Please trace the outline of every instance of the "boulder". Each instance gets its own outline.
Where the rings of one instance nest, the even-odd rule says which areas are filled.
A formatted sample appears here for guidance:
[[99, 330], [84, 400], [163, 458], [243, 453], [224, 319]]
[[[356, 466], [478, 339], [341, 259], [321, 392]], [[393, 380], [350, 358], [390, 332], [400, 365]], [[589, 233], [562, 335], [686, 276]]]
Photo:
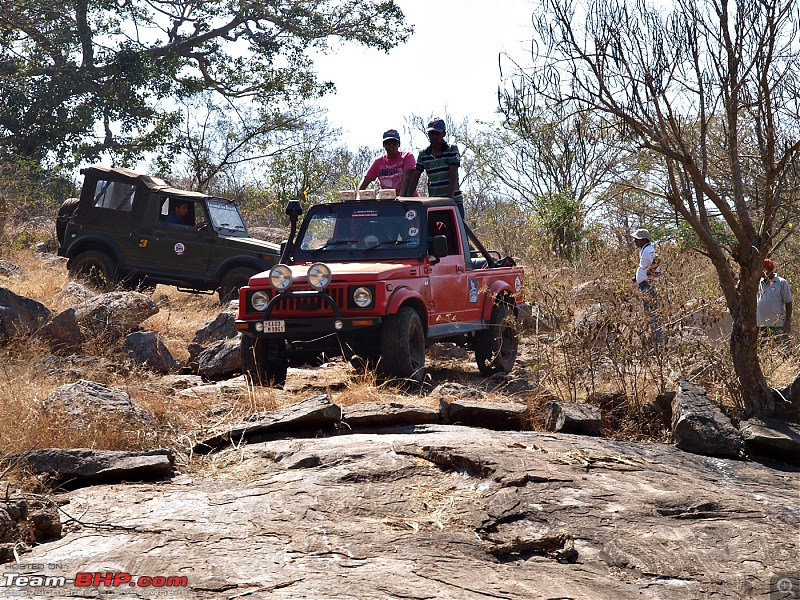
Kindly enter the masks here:
[[746, 447], [751, 454], [766, 457], [800, 466], [800, 421], [780, 418], [768, 418], [752, 418], [741, 423], [739, 428]]
[[51, 475], [58, 483], [67, 482], [70, 487], [78, 487], [100, 483], [108, 483], [122, 481], [145, 481], [159, 479], [171, 475], [174, 459], [170, 451], [164, 449], [138, 452], [86, 449], [88, 448], [62, 449], [57, 447], [30, 451], [14, 458], [34, 473]]
[[107, 292], [91, 298], [75, 306], [76, 317], [81, 326], [89, 331], [89, 337], [101, 333], [108, 334], [114, 337], [119, 337], [138, 329], [141, 323], [148, 318], [158, 313], [159, 309], [151, 298], [145, 294], [131, 291]]
[[38, 301], [19, 295], [8, 289], [0, 287], [0, 342], [8, 340], [19, 335], [28, 335], [35, 332], [48, 322], [51, 316], [51, 311]]
[[506, 402], [485, 402], [456, 399], [449, 400], [442, 398], [440, 402], [440, 410], [443, 422], [447, 423], [479, 427], [495, 430], [523, 430], [528, 428], [528, 409], [526, 404]]
[[54, 300], [66, 304], [74, 305], [87, 302], [89, 300], [99, 295], [87, 286], [74, 281], [70, 281], [57, 293], [54, 296]]
[[545, 411], [544, 426], [549, 431], [594, 436], [600, 436], [601, 416], [601, 408], [597, 405], [571, 402], [550, 401], [545, 404]]
[[86, 379], [92, 377], [95, 372], [112, 373], [124, 372], [124, 368], [102, 357], [73, 354], [66, 356], [58, 356], [52, 355], [42, 358], [41, 363], [48, 377], [59, 379]]
[[192, 341], [188, 346], [189, 354], [189, 364], [196, 368], [197, 362], [197, 357], [213, 343], [224, 340], [238, 338], [238, 332], [235, 327], [235, 312], [227, 311], [223, 311], [210, 321], [199, 327], [196, 331]]
[[195, 359], [197, 374], [205, 378], [212, 379], [219, 379], [227, 377], [236, 372], [241, 372], [242, 368], [240, 348], [240, 342], [238, 338], [221, 340], [213, 343], [199, 354]]
[[720, 456], [738, 456], [742, 442], [741, 435], [726, 415], [713, 403], [709, 399], [703, 388], [685, 379], [680, 379], [678, 389], [672, 403], [672, 432], [675, 445], [682, 450], [698, 454]]
[[122, 390], [99, 383], [81, 379], [75, 383], [63, 385], [53, 390], [45, 400], [45, 407], [60, 410], [73, 419], [73, 425], [87, 422], [89, 416], [95, 417], [98, 412], [105, 413], [112, 419], [121, 420], [132, 423], [137, 423], [153, 421], [154, 417], [147, 411], [136, 404], [127, 393]]
[[423, 406], [413, 406], [392, 402], [388, 403], [372, 402], [366, 402], [343, 407], [342, 423], [351, 429], [374, 429], [399, 426], [415, 425], [440, 422], [441, 416], [439, 411]]
[[68, 308], [55, 316], [52, 320], [41, 328], [38, 332], [38, 336], [45, 340], [51, 350], [57, 354], [68, 355], [80, 349], [81, 345], [81, 330], [75, 312], [75, 308]]
[[244, 441], [251, 443], [272, 439], [288, 433], [314, 435], [319, 430], [329, 430], [341, 420], [342, 410], [338, 405], [333, 404], [327, 394], [319, 394], [287, 408], [275, 410], [267, 414], [257, 415], [249, 422], [233, 426], [226, 430], [210, 437], [195, 445], [194, 452], [204, 454], [227, 445], [237, 445]]
[[135, 332], [126, 336], [123, 346], [123, 352], [138, 366], [142, 366], [161, 373], [168, 373], [176, 370], [179, 366], [177, 362], [162, 341], [151, 331]]

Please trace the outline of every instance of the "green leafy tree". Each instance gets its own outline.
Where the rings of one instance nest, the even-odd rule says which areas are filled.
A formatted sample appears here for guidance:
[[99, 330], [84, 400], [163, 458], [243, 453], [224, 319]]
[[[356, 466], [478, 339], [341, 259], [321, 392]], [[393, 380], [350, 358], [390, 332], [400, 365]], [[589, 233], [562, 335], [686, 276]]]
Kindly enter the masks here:
[[51, 156], [88, 161], [107, 151], [126, 163], [167, 141], [182, 119], [176, 101], [189, 99], [206, 90], [226, 99], [247, 100], [268, 111], [277, 106], [291, 106], [333, 90], [333, 84], [317, 80], [310, 51], [329, 51], [331, 43], [355, 42], [387, 51], [406, 40], [412, 32], [399, 8], [390, 0], [262, 0], [258, 2], [233, 0], [130, 0], [122, 3], [99, 0], [68, 0], [62, 3], [40, 0], [0, 0], [0, 83], [4, 99], [0, 106], [0, 152], [42, 160]]
[[[756, 294], [763, 261], [796, 217], [800, 198], [800, 48], [797, 43], [800, 26], [800, 4], [795, 0], [677, 0], [667, 13], [642, 2], [608, 0], [586, 3], [573, 0], [544, 0], [534, 19], [536, 42], [531, 68], [519, 70], [516, 88], [543, 101], [594, 112], [630, 140], [631, 147], [640, 147], [657, 156], [662, 176], [661, 195], [692, 228], [714, 266], [733, 321], [730, 347], [746, 416], [770, 414], [776, 411], [797, 411], [800, 406], [800, 377], [795, 381], [787, 402], [771, 393], [759, 364], [756, 319]], [[724, 222], [731, 236], [716, 235], [719, 218]]]

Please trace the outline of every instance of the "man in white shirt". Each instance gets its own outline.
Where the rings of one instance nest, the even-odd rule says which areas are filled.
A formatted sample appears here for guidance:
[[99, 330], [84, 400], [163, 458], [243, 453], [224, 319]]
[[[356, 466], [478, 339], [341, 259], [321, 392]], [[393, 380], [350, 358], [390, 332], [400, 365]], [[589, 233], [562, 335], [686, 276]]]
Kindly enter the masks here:
[[788, 344], [788, 335], [791, 331], [792, 315], [792, 298], [789, 283], [775, 273], [775, 263], [770, 259], [765, 259], [763, 265], [763, 276], [759, 283], [759, 287], [757, 295], [757, 324], [762, 338], [776, 336], [776, 340]]
[[635, 281], [638, 285], [638, 289], [643, 296], [643, 303], [645, 311], [651, 313], [650, 323], [655, 335], [657, 346], [661, 347], [663, 340], [663, 335], [660, 318], [655, 313], [659, 306], [657, 293], [653, 285], [658, 279], [660, 275], [659, 259], [651, 240], [650, 232], [645, 229], [637, 229], [631, 236], [634, 240], [636, 246], [639, 250], [639, 264], [636, 272]]

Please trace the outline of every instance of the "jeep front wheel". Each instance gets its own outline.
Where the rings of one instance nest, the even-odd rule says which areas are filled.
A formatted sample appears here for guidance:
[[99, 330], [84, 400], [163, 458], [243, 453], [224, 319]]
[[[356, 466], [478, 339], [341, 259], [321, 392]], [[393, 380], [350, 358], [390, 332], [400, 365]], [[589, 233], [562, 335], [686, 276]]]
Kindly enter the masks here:
[[519, 341], [515, 318], [509, 304], [503, 301], [499, 301], [493, 306], [488, 329], [477, 332], [475, 336], [474, 345], [475, 357], [480, 373], [486, 377], [498, 372], [510, 372], [515, 362], [517, 354]]
[[99, 290], [108, 291], [114, 288], [116, 281], [115, 279], [116, 267], [113, 260], [105, 253], [101, 251], [89, 250], [81, 253], [71, 260], [69, 264], [69, 271], [73, 277], [86, 280], [91, 285]]
[[279, 351], [283, 343], [242, 335], [240, 345], [241, 360], [243, 373], [256, 385], [263, 386], [281, 386], [286, 382], [288, 367], [288, 361]]
[[235, 267], [227, 272], [222, 278], [218, 292], [220, 302], [224, 304], [234, 299], [238, 299], [239, 288], [247, 285], [251, 277], [256, 274], [256, 270], [249, 267]]
[[400, 309], [398, 313], [387, 317], [384, 322], [381, 335], [381, 364], [384, 371], [395, 377], [421, 383], [424, 377], [425, 355], [425, 336], [423, 327], [419, 314], [413, 308], [406, 306]]

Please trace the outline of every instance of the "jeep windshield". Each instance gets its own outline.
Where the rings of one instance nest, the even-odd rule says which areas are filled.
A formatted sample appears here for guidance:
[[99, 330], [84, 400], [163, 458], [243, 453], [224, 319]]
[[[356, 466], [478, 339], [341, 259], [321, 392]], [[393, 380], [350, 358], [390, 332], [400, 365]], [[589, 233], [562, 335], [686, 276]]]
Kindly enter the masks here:
[[421, 216], [422, 212], [419, 206], [412, 202], [376, 202], [372, 201], [318, 205], [311, 208], [300, 230], [294, 252], [294, 257], [297, 262], [325, 260], [343, 261], [408, 259], [420, 256], [422, 243]]
[[241, 216], [236, 206], [233, 202], [219, 198], [211, 198], [207, 200], [207, 205], [212, 226], [220, 235], [240, 237], [248, 237], [247, 231]]

